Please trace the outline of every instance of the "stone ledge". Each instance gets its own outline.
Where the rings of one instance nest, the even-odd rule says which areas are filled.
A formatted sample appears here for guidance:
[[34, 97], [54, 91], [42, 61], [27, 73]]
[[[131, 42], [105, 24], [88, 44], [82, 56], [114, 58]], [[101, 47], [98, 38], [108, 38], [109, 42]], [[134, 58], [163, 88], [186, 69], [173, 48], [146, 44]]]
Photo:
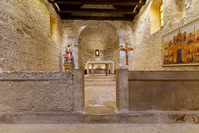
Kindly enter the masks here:
[[136, 80], [137, 81], [141, 80], [139, 81], [148, 80], [172, 80], [176, 81], [180, 80], [184, 80], [187, 81], [185, 80], [195, 81], [199, 81], [199, 71], [129, 71], [129, 80], [133, 81]]
[[28, 71], [26, 72], [4, 72], [0, 73], [0, 81], [9, 80], [51, 80], [60, 79], [58, 80], [63, 79], [70, 79], [72, 78], [72, 74], [74, 73], [70, 72], [57, 72], [51, 71], [53, 72], [47, 72], [43, 71], [37, 72]]
[[35, 113], [14, 113], [6, 114], [3, 122], [7, 124], [64, 124], [85, 123], [91, 123], [89, 124], [97, 123], [111, 123], [132, 124], [199, 124], [199, 112], [187, 111], [178, 111], [180, 112], [174, 111], [134, 111], [136, 112], [131, 112], [122, 114], [106, 115], [87, 115], [80, 113], [60, 112], [47, 112], [39, 113], [41, 112]]
[[83, 116], [82, 114], [66, 112], [51, 112], [33, 113], [29, 112], [27, 113], [14, 113], [6, 114], [5, 121], [6, 124], [56, 124], [71, 123], [69, 124], [78, 123], [83, 123]]

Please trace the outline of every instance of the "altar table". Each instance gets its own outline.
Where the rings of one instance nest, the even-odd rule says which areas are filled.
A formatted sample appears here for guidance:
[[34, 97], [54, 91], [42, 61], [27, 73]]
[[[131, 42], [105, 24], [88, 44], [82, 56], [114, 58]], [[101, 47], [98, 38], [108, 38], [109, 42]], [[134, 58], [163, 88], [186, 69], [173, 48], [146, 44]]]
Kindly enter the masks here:
[[106, 75], [109, 75], [109, 64], [110, 66], [110, 73], [113, 74], [114, 74], [114, 62], [112, 61], [97, 61], [99, 62], [95, 61], [88, 61], [87, 64], [87, 73], [89, 76], [89, 65], [92, 65], [92, 75], [94, 75], [94, 65], [97, 64], [105, 64], [106, 66]]

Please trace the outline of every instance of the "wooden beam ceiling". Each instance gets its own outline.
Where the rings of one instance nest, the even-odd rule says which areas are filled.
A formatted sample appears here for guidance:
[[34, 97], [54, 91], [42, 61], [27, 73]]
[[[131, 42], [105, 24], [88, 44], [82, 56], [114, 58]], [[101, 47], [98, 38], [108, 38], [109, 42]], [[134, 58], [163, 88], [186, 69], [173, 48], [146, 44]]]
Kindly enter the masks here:
[[128, 6], [133, 6], [140, 5], [144, 5], [144, 2], [140, 1], [141, 2], [127, 1], [121, 1], [123, 0], [119, 1], [112, 1], [108, 0], [104, 1], [98, 0], [100, 1], [94, 1], [88, 0], [90, 1], [86, 0], [85, 1], [75, 0], [65, 0], [67, 1], [61, 0], [49, 0], [50, 3], [64, 4], [77, 5], [89, 4], [98, 5], [113, 5]]
[[[121, 20], [130, 21], [134, 19], [135, 15], [139, 13], [140, 8], [144, 5], [146, 0], [49, 0], [49, 1], [53, 6], [58, 14], [60, 14], [61, 18], [66, 20], [73, 19], [92, 20]], [[102, 6], [107, 5], [113, 6], [112, 7], [112, 9], [107, 9]], [[83, 8], [81, 7], [88, 4], [93, 6], [89, 6], [89, 8]], [[98, 7], [100, 6], [101, 8]]]
[[107, 13], [111, 14], [109, 13], [114, 14], [135, 14], [139, 13], [137, 11], [129, 10], [117, 9], [119, 10], [115, 9], [69, 9], [65, 10], [60, 10], [56, 11], [60, 14], [69, 13]]
[[126, 21], [130, 21], [133, 19], [130, 17], [110, 17], [96, 16], [66, 16], [65, 15], [61, 16], [62, 19], [69, 20], [117, 20], [120, 21], [118, 20]]

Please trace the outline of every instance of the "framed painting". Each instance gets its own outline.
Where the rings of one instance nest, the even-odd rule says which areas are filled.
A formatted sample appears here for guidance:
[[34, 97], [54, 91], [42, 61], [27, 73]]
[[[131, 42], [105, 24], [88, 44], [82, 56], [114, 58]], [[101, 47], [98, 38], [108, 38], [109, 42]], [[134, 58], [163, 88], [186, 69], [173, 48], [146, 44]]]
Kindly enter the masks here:
[[172, 66], [195, 65], [199, 65], [199, 20], [196, 20], [186, 25], [167, 34], [163, 36], [163, 66]]

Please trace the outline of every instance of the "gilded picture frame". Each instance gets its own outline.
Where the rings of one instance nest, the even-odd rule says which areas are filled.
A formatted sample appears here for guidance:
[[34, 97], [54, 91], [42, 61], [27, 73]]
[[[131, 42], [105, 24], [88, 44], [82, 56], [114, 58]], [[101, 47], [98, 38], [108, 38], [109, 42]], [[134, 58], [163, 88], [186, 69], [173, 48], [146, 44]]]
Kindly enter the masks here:
[[162, 59], [163, 66], [178, 66], [195, 65], [199, 65], [199, 19], [196, 20], [181, 27], [163, 36], [162, 40], [163, 50], [163, 61]]

